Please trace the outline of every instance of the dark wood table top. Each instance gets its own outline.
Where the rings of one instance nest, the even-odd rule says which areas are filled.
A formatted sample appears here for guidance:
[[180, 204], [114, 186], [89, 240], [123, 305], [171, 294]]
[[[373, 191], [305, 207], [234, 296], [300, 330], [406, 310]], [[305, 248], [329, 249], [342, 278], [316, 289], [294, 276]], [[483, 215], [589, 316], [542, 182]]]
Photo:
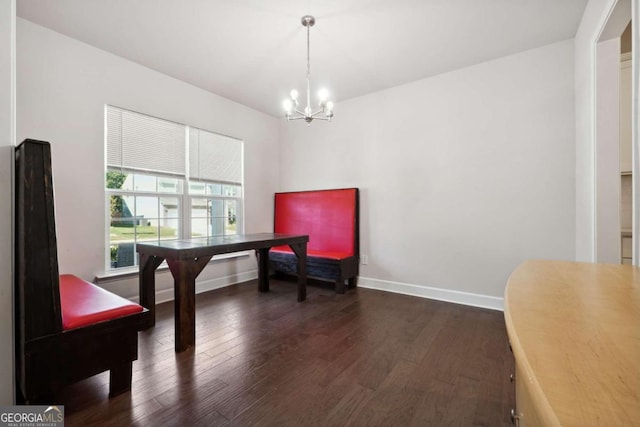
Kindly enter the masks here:
[[296, 235], [276, 233], [257, 233], [253, 234], [246, 234], [171, 240], [165, 240], [157, 242], [151, 242], [137, 243], [136, 248], [137, 252], [165, 258], [179, 259], [194, 258], [215, 254], [220, 254], [248, 250], [268, 248], [275, 246], [305, 243], [309, 241], [309, 235]]

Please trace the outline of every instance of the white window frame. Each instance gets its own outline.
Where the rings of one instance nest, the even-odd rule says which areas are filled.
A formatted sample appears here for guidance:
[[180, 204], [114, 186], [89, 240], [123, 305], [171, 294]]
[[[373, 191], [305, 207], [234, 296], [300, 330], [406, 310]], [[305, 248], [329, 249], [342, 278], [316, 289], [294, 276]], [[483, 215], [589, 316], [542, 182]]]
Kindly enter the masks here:
[[[192, 236], [192, 219], [191, 214], [192, 212], [194, 199], [217, 200], [224, 202], [227, 201], [236, 201], [236, 234], [243, 234], [244, 230], [243, 212], [244, 190], [242, 185], [234, 184], [229, 184], [211, 181], [196, 181], [203, 184], [228, 185], [238, 186], [240, 194], [237, 196], [213, 195], [209, 194], [189, 194], [189, 182], [186, 183], [185, 187], [185, 202], [189, 202], [183, 204], [183, 218], [190, 217], [190, 222], [183, 227], [184, 235], [187, 236]], [[221, 234], [225, 236], [229, 234]], [[218, 236], [219, 234], [214, 235]]]
[[[112, 276], [120, 274], [127, 274], [138, 270], [139, 266], [135, 250], [134, 251], [134, 265], [126, 267], [111, 267], [111, 258], [110, 249], [112, 244], [110, 231], [111, 221], [110, 202], [111, 196], [158, 197], [170, 197], [178, 199], [178, 227], [176, 239], [190, 238], [192, 233], [192, 208], [194, 199], [221, 200], [223, 203], [228, 200], [234, 200], [236, 204], [236, 229], [235, 234], [244, 234], [244, 141], [237, 138], [219, 133], [174, 122], [178, 125], [185, 127], [185, 144], [186, 174], [182, 181], [182, 187], [180, 192], [160, 192], [156, 184], [156, 191], [150, 191], [123, 189], [114, 189], [106, 188], [106, 172], [119, 170], [115, 168], [107, 166], [106, 154], [107, 146], [107, 107], [115, 108], [125, 111], [132, 111], [117, 107], [105, 105], [105, 167], [103, 175], [105, 192], [105, 207], [104, 211], [105, 219], [105, 276]], [[241, 182], [233, 183], [199, 179], [190, 181], [189, 170], [189, 133], [192, 129], [206, 132], [234, 140], [241, 144], [240, 149], [241, 156], [240, 169]], [[239, 192], [237, 196], [206, 194], [191, 194], [189, 190], [190, 182], [219, 185], [229, 185], [238, 187]], [[166, 176], [161, 173], [141, 170], [132, 170], [124, 168], [120, 172], [159, 177]], [[246, 256], [245, 252], [214, 256], [211, 261], [241, 256]], [[134, 244], [138, 242], [135, 232], [134, 234]], [[143, 113], [133, 112], [137, 114], [146, 115]]]

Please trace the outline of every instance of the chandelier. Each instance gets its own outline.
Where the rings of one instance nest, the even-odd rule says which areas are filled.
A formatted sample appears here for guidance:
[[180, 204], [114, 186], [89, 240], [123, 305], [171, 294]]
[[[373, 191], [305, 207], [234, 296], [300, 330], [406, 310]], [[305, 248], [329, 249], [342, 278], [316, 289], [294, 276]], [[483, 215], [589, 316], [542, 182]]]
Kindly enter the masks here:
[[291, 90], [290, 97], [284, 100], [283, 104], [286, 114], [287, 120], [297, 120], [304, 119], [308, 126], [314, 119], [330, 121], [333, 116], [333, 102], [328, 101], [328, 93], [325, 89], [321, 89], [318, 94], [319, 102], [319, 109], [313, 113], [310, 102], [310, 62], [309, 55], [310, 47], [309, 39], [310, 29], [315, 23], [315, 17], [306, 15], [301, 18], [302, 25], [307, 28], [307, 57], [306, 90], [307, 94], [306, 105], [303, 110], [299, 110], [299, 101], [298, 103], [299, 94], [296, 89]]

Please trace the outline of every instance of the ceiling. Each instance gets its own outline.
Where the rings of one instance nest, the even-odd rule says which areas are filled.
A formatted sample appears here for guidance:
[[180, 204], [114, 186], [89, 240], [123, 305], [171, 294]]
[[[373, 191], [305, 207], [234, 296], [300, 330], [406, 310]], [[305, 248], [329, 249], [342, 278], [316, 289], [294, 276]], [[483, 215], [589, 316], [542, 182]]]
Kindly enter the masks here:
[[18, 16], [273, 116], [282, 116], [281, 102], [293, 87], [304, 93], [306, 66], [306, 30], [299, 21], [304, 14], [316, 16], [316, 24], [311, 29], [311, 72], [312, 98], [316, 101], [315, 92], [321, 87], [328, 89], [338, 114], [340, 101], [522, 51], [574, 37], [588, 0], [228, 0], [17, 0]]

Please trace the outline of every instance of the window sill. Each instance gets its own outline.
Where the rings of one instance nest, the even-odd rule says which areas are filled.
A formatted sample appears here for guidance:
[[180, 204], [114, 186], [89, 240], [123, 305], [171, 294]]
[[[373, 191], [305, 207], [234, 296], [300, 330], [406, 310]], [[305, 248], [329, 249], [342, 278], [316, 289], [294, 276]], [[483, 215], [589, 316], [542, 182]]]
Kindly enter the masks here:
[[[97, 275], [94, 280], [94, 283], [98, 284], [135, 277], [139, 274], [139, 270], [137, 266], [133, 267], [125, 268], [114, 270], [109, 270]], [[244, 251], [242, 252], [238, 252], [216, 255], [210, 260], [208, 264], [216, 263], [217, 262], [231, 260], [229, 259], [248, 258], [254, 251]], [[167, 264], [164, 261], [157, 269], [156, 271], [165, 271], [169, 269]]]

